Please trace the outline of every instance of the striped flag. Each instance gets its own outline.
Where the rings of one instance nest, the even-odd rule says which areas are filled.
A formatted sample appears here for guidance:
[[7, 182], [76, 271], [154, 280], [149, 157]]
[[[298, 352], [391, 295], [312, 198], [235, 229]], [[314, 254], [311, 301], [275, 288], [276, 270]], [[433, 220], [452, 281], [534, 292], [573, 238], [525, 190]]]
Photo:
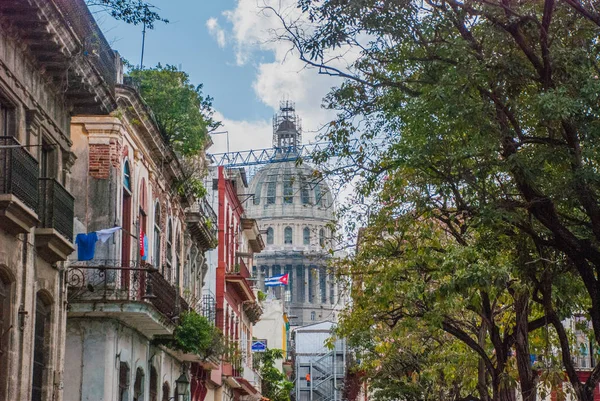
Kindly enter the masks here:
[[288, 284], [288, 280], [289, 274], [287, 273], [285, 274], [271, 277], [265, 278], [265, 285], [266, 287], [270, 287], [283, 286]]

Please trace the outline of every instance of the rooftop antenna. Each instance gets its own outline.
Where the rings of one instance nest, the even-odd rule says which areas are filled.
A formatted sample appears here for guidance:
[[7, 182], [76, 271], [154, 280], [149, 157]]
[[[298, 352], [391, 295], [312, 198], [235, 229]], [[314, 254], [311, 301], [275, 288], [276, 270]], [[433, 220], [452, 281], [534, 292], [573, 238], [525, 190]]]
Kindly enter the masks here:
[[142, 41], [141, 56], [140, 65], [140, 69], [143, 70], [144, 49], [145, 47], [146, 26], [147, 14], [148, 9], [148, 5], [144, 5], [144, 15], [143, 22]]

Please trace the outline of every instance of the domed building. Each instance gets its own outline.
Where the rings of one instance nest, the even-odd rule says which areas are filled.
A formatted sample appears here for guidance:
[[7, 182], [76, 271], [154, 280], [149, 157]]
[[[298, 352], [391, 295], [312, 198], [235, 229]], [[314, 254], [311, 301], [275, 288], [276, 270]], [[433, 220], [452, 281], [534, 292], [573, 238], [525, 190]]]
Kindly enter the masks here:
[[[254, 276], [260, 289], [279, 299], [284, 299], [293, 326], [335, 319], [335, 312], [340, 306], [338, 301], [339, 289], [327, 264], [330, 257], [329, 249], [333, 248], [331, 226], [334, 219], [334, 207], [331, 192], [326, 182], [314, 168], [305, 163], [296, 164], [296, 148], [301, 144], [301, 127], [292, 102], [286, 101], [281, 103], [279, 112], [274, 118], [273, 146], [277, 149], [276, 161], [260, 169], [253, 177], [249, 186], [249, 192], [255, 195], [246, 208], [248, 216], [257, 220], [266, 243], [266, 249], [255, 256]], [[265, 288], [265, 278], [288, 273], [288, 286]]]

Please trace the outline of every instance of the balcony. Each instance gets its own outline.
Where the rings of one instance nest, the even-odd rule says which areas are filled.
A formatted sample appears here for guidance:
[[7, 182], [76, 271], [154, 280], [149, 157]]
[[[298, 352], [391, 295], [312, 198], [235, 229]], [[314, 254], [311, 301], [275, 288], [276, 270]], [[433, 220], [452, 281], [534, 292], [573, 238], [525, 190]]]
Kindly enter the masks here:
[[218, 234], [218, 223], [217, 216], [205, 198], [197, 201], [188, 208], [186, 215], [186, 220], [188, 228], [193, 238], [205, 249], [212, 249], [217, 246]]
[[146, 264], [137, 266], [134, 262], [129, 266], [120, 266], [119, 262], [96, 262], [97, 265], [80, 263], [70, 266], [68, 272], [68, 289], [69, 317], [84, 317], [113, 318], [133, 327], [148, 337], [159, 335], [171, 335], [179, 317], [181, 311], [190, 310], [187, 302], [179, 296], [177, 289], [150, 265]]
[[37, 225], [38, 219], [36, 212], [38, 201], [38, 182], [39, 170], [38, 163], [21, 145], [14, 137], [0, 137], [0, 161], [0, 226], [7, 232], [14, 235], [30, 232], [31, 228]]
[[56, 179], [50, 178], [39, 178], [39, 200], [38, 207], [40, 223], [35, 231], [35, 243], [38, 254], [50, 263], [65, 261], [74, 250], [73, 239], [74, 198]]

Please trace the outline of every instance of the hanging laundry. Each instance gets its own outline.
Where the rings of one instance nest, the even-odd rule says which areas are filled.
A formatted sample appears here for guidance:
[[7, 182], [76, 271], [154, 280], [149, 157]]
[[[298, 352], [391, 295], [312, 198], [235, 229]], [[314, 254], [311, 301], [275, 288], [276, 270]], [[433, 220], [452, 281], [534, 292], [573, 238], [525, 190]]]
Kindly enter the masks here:
[[141, 259], [145, 261], [147, 260], [148, 252], [148, 240], [146, 235], [142, 231], [140, 238], [140, 253]]
[[117, 231], [122, 229], [118, 226], [114, 227], [97, 231], [96, 232], [98, 239], [99, 240], [104, 243]]
[[78, 249], [78, 260], [83, 261], [90, 260], [94, 258], [96, 244], [98, 237], [96, 232], [92, 232], [87, 234], [83, 233], [78, 234], [75, 241], [77, 245]]

